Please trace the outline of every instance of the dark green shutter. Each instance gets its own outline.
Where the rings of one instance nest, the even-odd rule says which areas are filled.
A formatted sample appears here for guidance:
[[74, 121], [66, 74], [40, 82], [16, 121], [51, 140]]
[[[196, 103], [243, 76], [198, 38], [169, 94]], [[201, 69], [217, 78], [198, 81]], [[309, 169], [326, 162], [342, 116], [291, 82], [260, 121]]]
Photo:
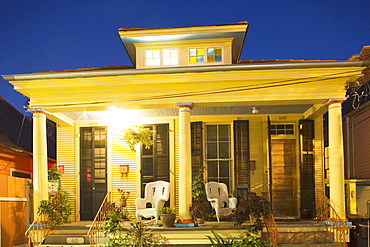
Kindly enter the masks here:
[[302, 218], [314, 218], [315, 200], [315, 188], [314, 175], [315, 177], [314, 168], [314, 120], [299, 120], [300, 132], [300, 155], [301, 169], [300, 173], [301, 177], [301, 206]]
[[249, 189], [250, 185], [250, 153], [249, 130], [249, 120], [235, 120], [234, 123], [234, 158], [235, 168], [236, 188]]

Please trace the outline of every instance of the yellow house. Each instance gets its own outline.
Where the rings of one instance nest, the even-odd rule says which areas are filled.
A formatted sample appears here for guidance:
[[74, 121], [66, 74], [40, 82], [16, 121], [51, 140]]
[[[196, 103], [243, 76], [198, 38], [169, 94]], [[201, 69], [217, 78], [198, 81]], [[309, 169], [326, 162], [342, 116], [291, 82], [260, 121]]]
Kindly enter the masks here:
[[[149, 29], [119, 29], [118, 34], [134, 66], [122, 66], [3, 76], [20, 92], [30, 98], [29, 107], [34, 117], [34, 177], [35, 209], [41, 200], [47, 198], [47, 164], [45, 119], [49, 118], [57, 123], [57, 164], [64, 168], [61, 187], [69, 193], [69, 199], [73, 209], [72, 220], [92, 220], [106, 193], [112, 191], [114, 200], [119, 202], [118, 188], [132, 192], [127, 203], [132, 217], [135, 210], [134, 200], [142, 195], [144, 186], [148, 181], [165, 180], [171, 183], [170, 205], [177, 208], [180, 218], [190, 219], [189, 208], [191, 204], [192, 176], [199, 167], [206, 167], [205, 181], [219, 181], [227, 184], [230, 194], [237, 196], [249, 191], [266, 192], [271, 200], [275, 216], [311, 217], [314, 206], [316, 189], [324, 190], [324, 176], [323, 113], [328, 111], [329, 119], [330, 196], [340, 216], [345, 219], [343, 149], [341, 104], [345, 99], [345, 84], [357, 79], [370, 61], [307, 61], [285, 60], [261, 61], [239, 61], [248, 26], [247, 22], [218, 25]], [[122, 138], [122, 130], [133, 125], [144, 125], [155, 130], [152, 149], [137, 148], [136, 152], [131, 152]]]

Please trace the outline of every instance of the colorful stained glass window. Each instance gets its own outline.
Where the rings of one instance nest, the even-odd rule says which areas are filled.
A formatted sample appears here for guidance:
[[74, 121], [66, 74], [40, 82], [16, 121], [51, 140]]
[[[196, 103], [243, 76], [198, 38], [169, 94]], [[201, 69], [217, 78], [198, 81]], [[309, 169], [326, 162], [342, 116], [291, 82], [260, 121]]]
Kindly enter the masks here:
[[202, 48], [193, 48], [189, 49], [189, 63], [204, 63], [204, 49]]
[[212, 48], [207, 48], [207, 63], [222, 62], [222, 50], [221, 48], [217, 48], [211, 47]]
[[220, 47], [208, 47], [206, 51], [206, 62], [205, 59], [205, 49], [203, 48], [193, 48], [189, 49], [189, 63], [209, 63], [222, 62], [222, 48]]

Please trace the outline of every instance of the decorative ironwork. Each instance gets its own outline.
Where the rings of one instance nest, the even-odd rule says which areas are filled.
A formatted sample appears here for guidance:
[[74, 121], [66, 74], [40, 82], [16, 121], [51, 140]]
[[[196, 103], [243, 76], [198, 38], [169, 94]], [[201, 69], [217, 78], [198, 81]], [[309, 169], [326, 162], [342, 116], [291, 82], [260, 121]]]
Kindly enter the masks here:
[[277, 247], [278, 245], [278, 232], [276, 224], [272, 211], [270, 211], [269, 215], [265, 218], [264, 219], [264, 223], [265, 223], [269, 238], [271, 246], [273, 247]]
[[107, 216], [107, 209], [111, 202], [111, 192], [108, 192], [103, 201], [98, 211], [90, 228], [87, 234], [89, 236], [90, 240], [90, 245], [91, 247], [95, 246], [99, 246], [101, 240], [104, 236], [102, 225], [106, 220]]
[[30, 226], [25, 233], [26, 237], [27, 239], [28, 237], [28, 247], [32, 247], [30, 246], [36, 247], [42, 244], [42, 243], [47, 236], [54, 225], [56, 221], [51, 219], [56, 219], [60, 214], [60, 195], [59, 193], [57, 194], [51, 198], [51, 201], [54, 207], [54, 215], [44, 214], [38, 214], [38, 215], [34, 221]]
[[332, 205], [330, 200], [326, 197], [322, 191], [317, 189], [316, 192], [316, 217], [317, 221], [323, 222], [327, 230], [335, 243], [336, 247], [337, 246], [347, 247], [346, 236], [349, 232], [347, 225], [344, 223], [349, 220], [340, 218], [338, 214]]

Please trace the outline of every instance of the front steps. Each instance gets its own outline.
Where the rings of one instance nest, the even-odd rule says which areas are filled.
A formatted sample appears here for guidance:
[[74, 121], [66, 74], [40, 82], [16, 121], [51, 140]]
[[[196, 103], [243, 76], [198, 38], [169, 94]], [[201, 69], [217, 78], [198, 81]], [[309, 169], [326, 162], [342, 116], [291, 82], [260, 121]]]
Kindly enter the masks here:
[[[197, 246], [210, 247], [210, 242], [207, 236], [213, 237], [212, 230], [224, 238], [237, 237], [244, 234], [249, 227], [247, 225], [239, 227], [235, 227], [233, 222], [207, 222], [203, 227], [181, 228], [166, 228], [155, 226], [151, 227], [152, 233], [161, 235], [169, 241], [163, 247], [170, 247], [174, 246], [181, 247], [193, 247]], [[334, 247], [335, 245], [332, 240], [324, 225], [315, 221], [301, 221], [283, 222], [277, 221], [278, 234], [278, 246], [281, 247]], [[76, 222], [77, 226], [69, 224], [54, 227], [49, 235], [41, 246], [44, 247], [86, 247], [90, 246], [87, 234], [89, 227], [86, 223]], [[268, 240], [266, 229], [265, 227], [261, 239]], [[129, 222], [125, 222], [125, 227], [129, 228]]]
[[291, 247], [295, 246], [306, 247], [334, 247], [336, 246], [332, 239], [331, 235], [327, 231], [324, 224], [312, 221], [278, 222], [280, 221], [276, 222], [278, 230], [278, 247]]
[[44, 241], [40, 246], [45, 247], [90, 247], [90, 240], [87, 234], [90, 226], [85, 224], [81, 223], [79, 225], [75, 225], [67, 224], [53, 227], [51, 231]]

